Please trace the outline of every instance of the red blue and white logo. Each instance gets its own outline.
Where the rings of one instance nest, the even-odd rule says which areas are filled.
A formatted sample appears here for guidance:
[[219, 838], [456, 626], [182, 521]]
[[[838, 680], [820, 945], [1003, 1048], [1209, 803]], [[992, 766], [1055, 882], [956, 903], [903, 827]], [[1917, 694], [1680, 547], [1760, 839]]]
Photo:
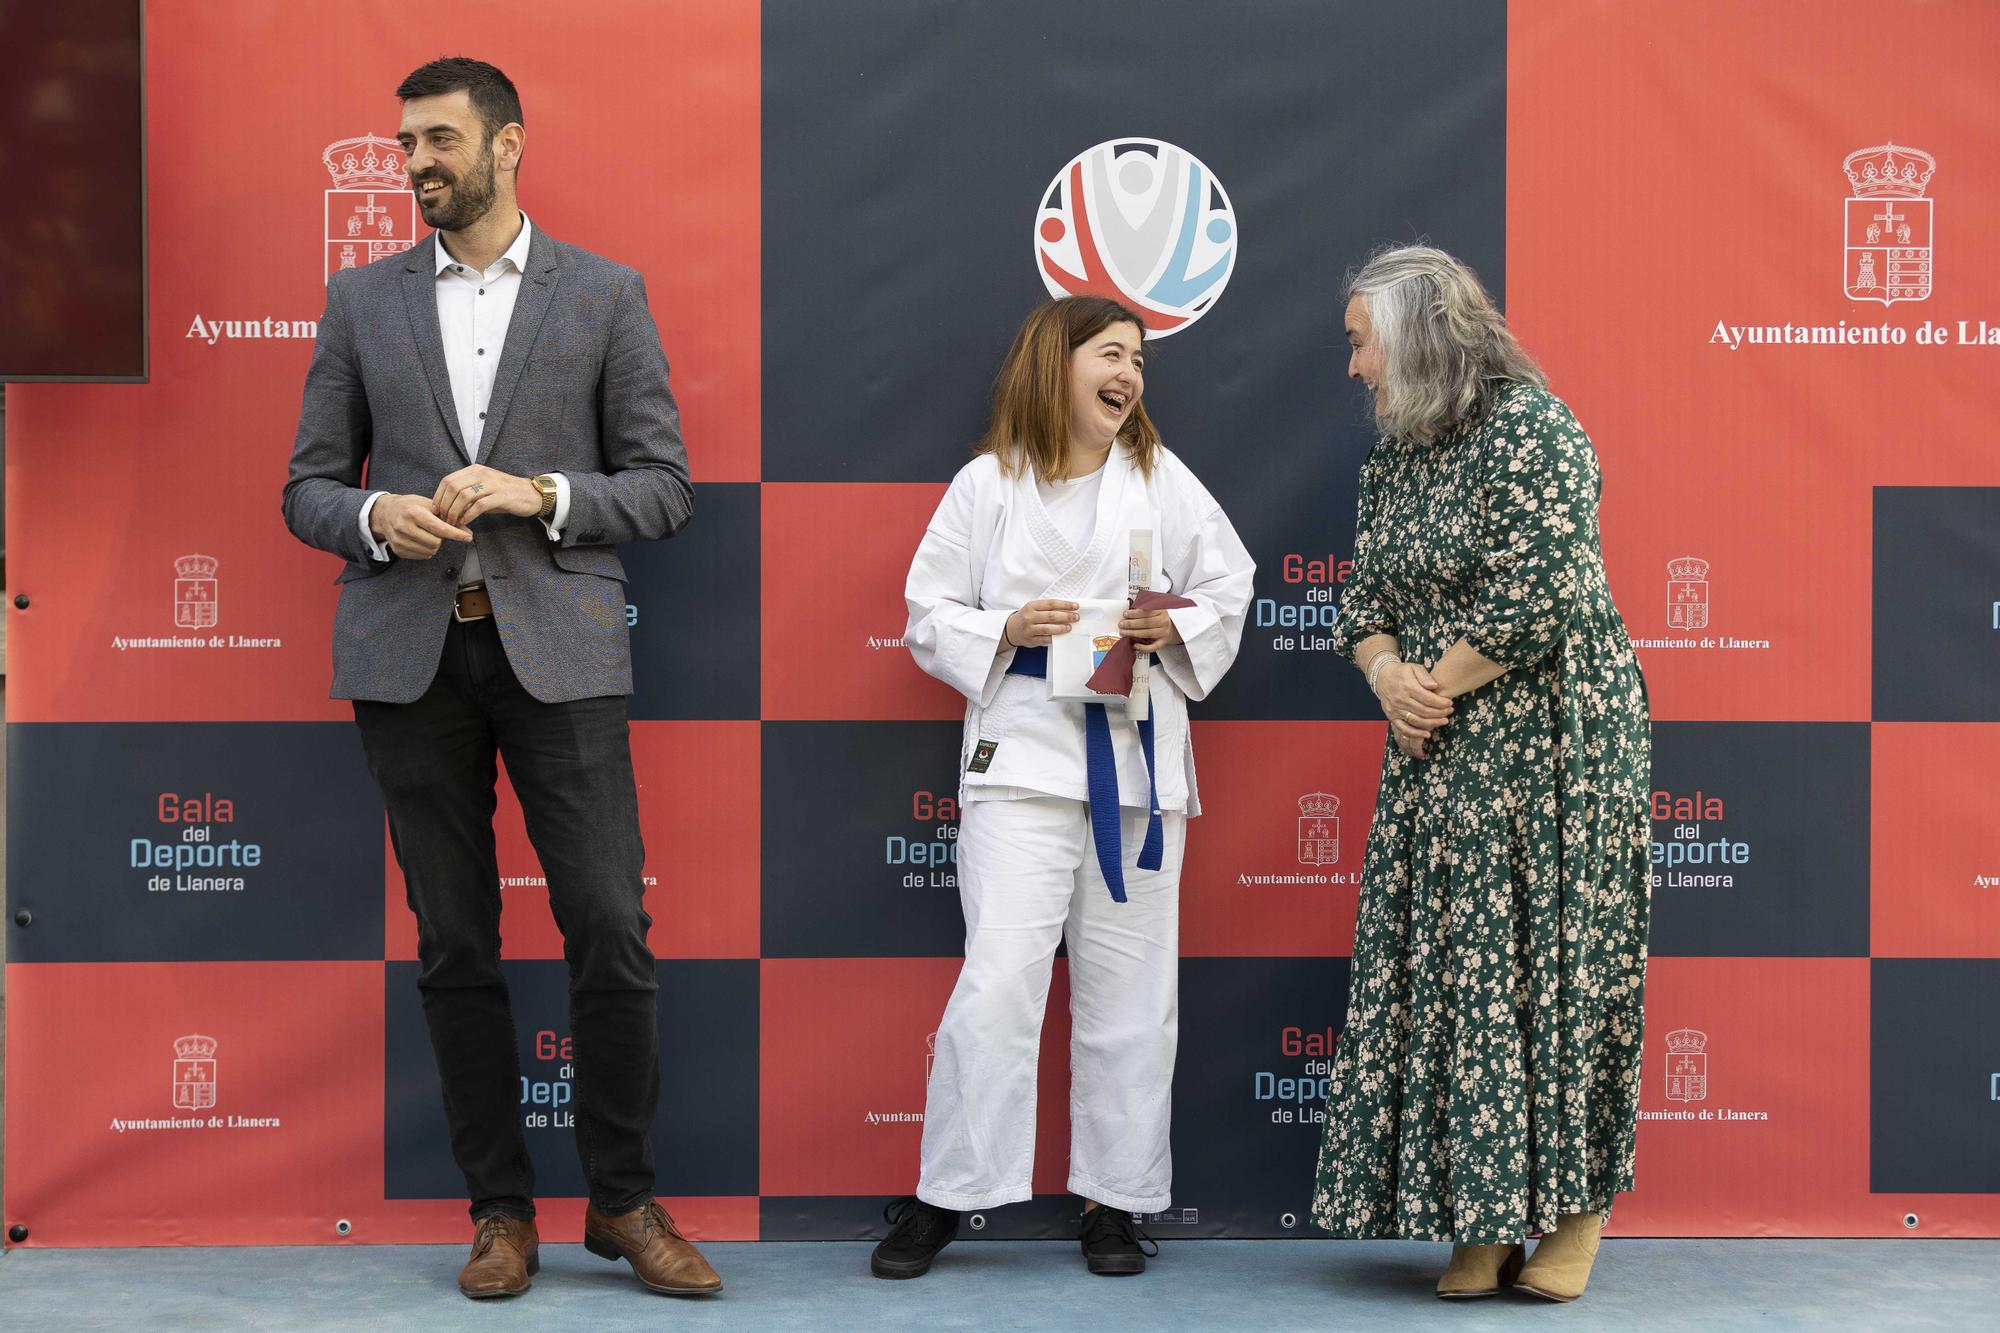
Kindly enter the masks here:
[[1141, 313], [1149, 337], [1163, 337], [1184, 329], [1214, 307], [1232, 273], [1238, 247], [1237, 222], [1226, 192], [1210, 168], [1185, 150], [1155, 138], [1107, 140], [1077, 155], [1051, 182], [1034, 225], [1037, 263], [1051, 296], [1097, 295], [1119, 300]]

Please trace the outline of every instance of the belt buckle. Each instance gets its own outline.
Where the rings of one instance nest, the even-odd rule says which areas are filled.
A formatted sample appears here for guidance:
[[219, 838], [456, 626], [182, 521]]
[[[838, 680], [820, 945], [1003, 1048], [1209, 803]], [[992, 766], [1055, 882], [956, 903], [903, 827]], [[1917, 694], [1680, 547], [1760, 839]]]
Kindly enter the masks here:
[[491, 611], [483, 615], [467, 616], [460, 612], [461, 599], [465, 593], [473, 591], [484, 592], [484, 585], [469, 585], [469, 587], [457, 589], [454, 594], [453, 618], [456, 623], [462, 624], [475, 623], [491, 618]]

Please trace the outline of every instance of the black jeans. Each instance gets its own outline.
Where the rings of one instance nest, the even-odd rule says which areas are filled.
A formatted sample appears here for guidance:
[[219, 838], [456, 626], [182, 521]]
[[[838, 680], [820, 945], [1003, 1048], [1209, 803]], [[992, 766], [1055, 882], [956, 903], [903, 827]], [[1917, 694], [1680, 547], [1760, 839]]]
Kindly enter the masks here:
[[386, 799], [391, 837], [418, 924], [419, 990], [440, 1076], [454, 1156], [464, 1175], [474, 1218], [495, 1212], [534, 1216], [534, 1181], [523, 1135], [518, 1045], [500, 960], [501, 899], [493, 829], [497, 754], [503, 758], [548, 882], [550, 908], [566, 943], [576, 1088], [576, 1140], [593, 1202], [605, 1213], [626, 1212], [653, 1197], [651, 1132], [658, 1096], [657, 980], [643, 901], [643, 859], [625, 697], [603, 697], [552, 705], [535, 700], [517, 681], [492, 619], [450, 626], [437, 676], [423, 697], [406, 705], [356, 700], [354, 708], [369, 766]]

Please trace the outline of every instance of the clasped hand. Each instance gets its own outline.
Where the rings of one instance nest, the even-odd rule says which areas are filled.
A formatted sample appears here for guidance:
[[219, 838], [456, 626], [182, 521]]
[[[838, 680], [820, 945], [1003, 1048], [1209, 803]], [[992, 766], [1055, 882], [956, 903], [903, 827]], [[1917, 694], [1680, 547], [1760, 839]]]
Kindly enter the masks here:
[[1453, 707], [1451, 699], [1441, 692], [1430, 672], [1418, 663], [1390, 662], [1381, 670], [1376, 683], [1376, 693], [1398, 748], [1410, 758], [1424, 757], [1426, 744], [1451, 718]]
[[469, 543], [474, 535], [468, 530], [472, 522], [489, 511], [527, 517], [538, 515], [542, 504], [541, 494], [529, 480], [475, 464], [444, 476], [433, 496], [387, 494], [377, 501], [370, 513], [370, 529], [396, 556], [407, 559], [430, 559], [446, 540]]
[[[1005, 625], [1004, 636], [1006, 643], [1016, 647], [1047, 647], [1056, 635], [1067, 633], [1080, 616], [1078, 602], [1059, 599], [1040, 599], [1029, 603], [1009, 616]], [[1143, 611], [1127, 608], [1123, 614], [1119, 626], [1121, 636], [1133, 639], [1137, 651], [1153, 652], [1166, 645], [1183, 641], [1167, 610]]]

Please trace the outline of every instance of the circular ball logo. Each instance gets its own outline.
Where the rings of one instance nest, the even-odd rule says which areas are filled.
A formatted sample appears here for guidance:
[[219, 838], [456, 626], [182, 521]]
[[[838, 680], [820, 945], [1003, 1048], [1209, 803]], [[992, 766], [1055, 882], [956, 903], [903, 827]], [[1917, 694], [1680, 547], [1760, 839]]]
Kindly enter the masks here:
[[1225, 190], [1205, 164], [1184, 149], [1157, 139], [1134, 138], [1107, 141], [1081, 152], [1052, 180], [1036, 219], [1034, 243], [1042, 276], [1051, 296], [1097, 295], [1119, 300], [1141, 313], [1149, 336], [1162, 337], [1180, 331], [1212, 309], [1230, 277], [1237, 251], [1237, 221]]

